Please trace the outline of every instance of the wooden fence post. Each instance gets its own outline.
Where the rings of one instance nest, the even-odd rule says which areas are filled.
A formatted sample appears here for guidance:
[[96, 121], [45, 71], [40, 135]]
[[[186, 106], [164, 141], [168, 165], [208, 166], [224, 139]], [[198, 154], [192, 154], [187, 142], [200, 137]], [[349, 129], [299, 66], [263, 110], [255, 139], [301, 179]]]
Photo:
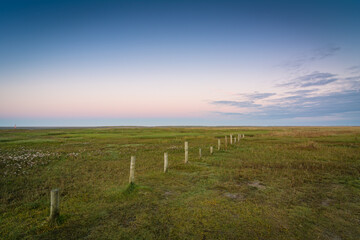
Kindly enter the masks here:
[[166, 151], [164, 154], [164, 173], [166, 173], [168, 168], [168, 154]]
[[186, 140], [185, 145], [185, 163], [188, 163], [188, 143]]
[[231, 133], [230, 135], [230, 143], [232, 146], [233, 142], [233, 137]]
[[227, 149], [227, 136], [225, 136], [225, 149]]
[[218, 140], [218, 150], [220, 150], [221, 144], [221, 140], [219, 138]]
[[210, 155], [214, 154], [213, 153], [213, 146], [210, 146]]
[[59, 195], [59, 189], [54, 189], [52, 190], [51, 191], [51, 197], [50, 195], [51, 200], [50, 209], [50, 213], [49, 220], [52, 222], [54, 222], [59, 215], [60, 214], [59, 205], [59, 200], [60, 202]]
[[203, 158], [202, 157], [202, 151], [200, 147], [199, 149], [199, 159]]
[[131, 156], [130, 170], [129, 183], [134, 183], [135, 177], [134, 178], [135, 168], [135, 162], [136, 158], [135, 156]]
[[238, 143], [240, 140], [240, 134], [238, 134]]

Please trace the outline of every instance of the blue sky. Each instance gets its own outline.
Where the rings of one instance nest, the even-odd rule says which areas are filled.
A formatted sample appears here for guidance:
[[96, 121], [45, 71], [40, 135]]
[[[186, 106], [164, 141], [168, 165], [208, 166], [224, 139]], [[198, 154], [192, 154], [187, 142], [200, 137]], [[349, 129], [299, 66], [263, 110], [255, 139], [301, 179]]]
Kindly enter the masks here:
[[338, 125], [360, 125], [360, 1], [354, 1], [144, 1], [48, 1], [42, 0], [34, 1], [0, 0], [0, 126], [93, 126], [116, 125]]

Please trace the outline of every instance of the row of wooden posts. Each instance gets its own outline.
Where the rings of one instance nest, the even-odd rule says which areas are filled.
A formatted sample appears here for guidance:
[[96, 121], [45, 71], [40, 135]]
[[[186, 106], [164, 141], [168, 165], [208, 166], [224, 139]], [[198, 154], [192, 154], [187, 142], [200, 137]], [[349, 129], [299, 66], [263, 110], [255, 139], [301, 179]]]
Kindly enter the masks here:
[[[53, 222], [58, 218], [60, 212], [59, 207], [60, 204], [59, 189], [53, 189], [52, 191], [51, 189], [50, 200], [51, 200], [50, 207], [50, 214], [49, 219], [52, 223]], [[133, 184], [135, 180], [135, 165], [136, 157], [131, 155], [130, 169], [129, 184]], [[229, 137], [230, 145], [234, 144], [242, 138], [246, 137], [245, 136], [244, 134], [239, 134], [238, 133], [237, 138], [232, 136], [234, 135], [232, 134], [231, 133]], [[164, 173], [166, 173], [168, 169], [168, 154], [166, 151], [164, 154]], [[184, 145], [185, 153], [185, 164], [188, 163], [188, 155], [189, 145], [187, 141], [185, 141], [185, 147]], [[228, 136], [225, 136], [225, 149], [227, 149], [228, 141]], [[218, 139], [217, 149], [220, 150], [221, 146], [221, 141], [222, 140]], [[202, 150], [203, 149], [199, 148], [199, 157], [201, 160], [202, 156]], [[213, 146], [210, 146], [210, 153], [212, 156], [213, 152]]]

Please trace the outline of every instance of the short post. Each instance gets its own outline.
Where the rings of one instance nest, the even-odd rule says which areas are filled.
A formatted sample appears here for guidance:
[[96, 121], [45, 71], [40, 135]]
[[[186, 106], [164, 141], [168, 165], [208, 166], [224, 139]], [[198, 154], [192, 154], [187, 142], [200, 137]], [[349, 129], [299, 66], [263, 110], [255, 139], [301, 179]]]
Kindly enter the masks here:
[[242, 134], [242, 138], [246, 137], [244, 136], [246, 135]]
[[218, 152], [220, 150], [221, 144], [221, 140], [219, 138], [218, 140]]
[[49, 220], [52, 222], [56, 221], [57, 217], [58, 217], [60, 212], [59, 209], [59, 200], [60, 202], [59, 195], [59, 189], [54, 189], [52, 190], [51, 191], [51, 198], [50, 213]]
[[199, 159], [203, 158], [202, 157], [202, 151], [200, 147], [199, 149]]
[[186, 140], [185, 145], [185, 163], [188, 163], [188, 143]]
[[230, 143], [232, 146], [233, 142], [233, 137], [231, 133], [230, 135]]
[[134, 178], [135, 168], [135, 162], [136, 158], [135, 156], [131, 156], [130, 172], [129, 183], [131, 183], [129, 184], [134, 183], [135, 177]]
[[238, 143], [240, 140], [240, 134], [238, 134]]
[[225, 149], [227, 149], [227, 136], [225, 136]]
[[213, 153], [213, 146], [210, 146], [210, 155], [214, 154]]
[[168, 154], [166, 151], [164, 154], [164, 173], [166, 173], [168, 168]]

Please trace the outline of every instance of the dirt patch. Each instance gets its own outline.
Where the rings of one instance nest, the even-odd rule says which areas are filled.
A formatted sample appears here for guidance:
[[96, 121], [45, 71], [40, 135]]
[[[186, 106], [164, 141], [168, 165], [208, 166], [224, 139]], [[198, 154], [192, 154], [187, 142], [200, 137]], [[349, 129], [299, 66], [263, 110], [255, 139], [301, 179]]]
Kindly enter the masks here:
[[169, 191], [167, 191], [163, 194], [166, 196], [174, 195], [173, 194], [173, 193]]
[[266, 185], [265, 187], [261, 182], [257, 181], [251, 181], [253, 182], [249, 182], [248, 185], [248, 186], [253, 187], [260, 190], [266, 189]]
[[334, 201], [330, 199], [326, 199], [322, 201], [321, 205], [325, 207], [329, 206], [329, 205]]
[[244, 196], [242, 194], [236, 193], [232, 193], [226, 192], [228, 193], [224, 193], [223, 195], [228, 198], [236, 200], [244, 200]]

